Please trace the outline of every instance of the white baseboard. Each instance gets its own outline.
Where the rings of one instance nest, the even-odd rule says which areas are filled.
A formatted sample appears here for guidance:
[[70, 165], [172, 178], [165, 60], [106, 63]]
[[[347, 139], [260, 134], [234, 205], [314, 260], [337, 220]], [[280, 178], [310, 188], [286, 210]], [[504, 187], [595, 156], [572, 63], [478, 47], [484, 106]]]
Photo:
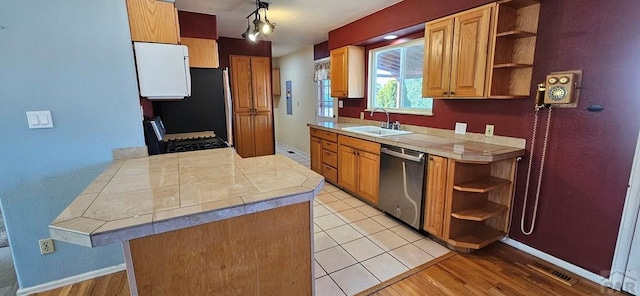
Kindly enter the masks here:
[[30, 287], [22, 288], [18, 289], [16, 295], [21, 296], [44, 292], [65, 286], [77, 283], [121, 271], [126, 270], [125, 264], [121, 264], [119, 265], [113, 266], [93, 271], [50, 282]]
[[565, 270], [594, 282], [599, 285], [603, 285], [603, 286], [607, 283], [607, 279], [601, 276], [586, 270], [570, 263], [536, 249], [515, 240], [508, 238], [504, 238], [500, 240], [504, 243], [522, 251], [536, 257], [555, 265]]

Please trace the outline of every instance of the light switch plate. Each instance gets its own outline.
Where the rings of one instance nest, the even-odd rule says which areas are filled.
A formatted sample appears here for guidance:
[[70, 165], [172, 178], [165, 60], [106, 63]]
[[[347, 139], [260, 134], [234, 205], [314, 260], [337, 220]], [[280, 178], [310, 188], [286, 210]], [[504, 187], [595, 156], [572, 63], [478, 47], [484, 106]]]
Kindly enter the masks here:
[[342, 100], [339, 100], [338, 102], [338, 106], [339, 108], [343, 108], [344, 106], [344, 104]]
[[466, 134], [467, 124], [468, 123], [464, 123], [456, 122], [455, 130], [455, 134], [459, 134], [462, 135]]
[[51, 113], [50, 111], [27, 111], [26, 113], [28, 124], [29, 129], [53, 128], [53, 123]]

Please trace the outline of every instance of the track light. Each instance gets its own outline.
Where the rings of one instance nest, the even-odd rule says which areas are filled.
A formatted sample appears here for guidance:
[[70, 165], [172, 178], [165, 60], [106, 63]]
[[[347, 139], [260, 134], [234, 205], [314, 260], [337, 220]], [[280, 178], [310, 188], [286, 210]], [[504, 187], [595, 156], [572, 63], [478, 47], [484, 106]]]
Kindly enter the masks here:
[[[261, 34], [267, 37], [275, 30], [275, 23], [271, 23], [267, 17], [267, 11], [269, 8], [269, 3], [263, 2], [259, 0], [256, 0], [256, 10], [251, 13], [246, 17], [247, 21], [247, 28], [243, 34], [242, 33], [242, 38], [255, 42], [257, 42], [257, 37]], [[261, 20], [260, 9], [264, 9], [265, 17], [264, 16], [265, 21], [264, 22]], [[250, 25], [249, 18], [253, 16], [254, 18], [253, 22], [254, 28], [252, 31]]]

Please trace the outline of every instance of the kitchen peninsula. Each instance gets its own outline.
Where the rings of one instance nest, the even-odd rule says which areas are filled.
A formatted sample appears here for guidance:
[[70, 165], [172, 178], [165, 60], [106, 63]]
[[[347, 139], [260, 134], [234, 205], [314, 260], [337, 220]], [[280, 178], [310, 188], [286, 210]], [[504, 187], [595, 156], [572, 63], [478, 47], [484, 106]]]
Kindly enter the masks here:
[[94, 247], [122, 242], [130, 287], [133, 295], [254, 295], [311, 295], [313, 290], [312, 243], [312, 200], [325, 183], [323, 177], [283, 156], [276, 155], [243, 159], [231, 148], [224, 148], [113, 161], [50, 225], [51, 237], [57, 240], [90, 247]]

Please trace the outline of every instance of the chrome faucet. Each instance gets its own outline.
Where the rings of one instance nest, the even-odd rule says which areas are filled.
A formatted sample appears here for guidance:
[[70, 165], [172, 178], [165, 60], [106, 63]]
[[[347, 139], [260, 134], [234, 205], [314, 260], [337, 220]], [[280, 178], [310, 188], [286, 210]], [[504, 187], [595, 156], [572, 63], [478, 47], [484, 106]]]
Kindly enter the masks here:
[[374, 116], [373, 115], [376, 110], [381, 110], [385, 112], [387, 117], [386, 125], [383, 121], [382, 125], [382, 128], [386, 128], [388, 129], [392, 128], [392, 127], [390, 123], [389, 115], [388, 111], [383, 108], [377, 107], [371, 111], [370, 116]]

